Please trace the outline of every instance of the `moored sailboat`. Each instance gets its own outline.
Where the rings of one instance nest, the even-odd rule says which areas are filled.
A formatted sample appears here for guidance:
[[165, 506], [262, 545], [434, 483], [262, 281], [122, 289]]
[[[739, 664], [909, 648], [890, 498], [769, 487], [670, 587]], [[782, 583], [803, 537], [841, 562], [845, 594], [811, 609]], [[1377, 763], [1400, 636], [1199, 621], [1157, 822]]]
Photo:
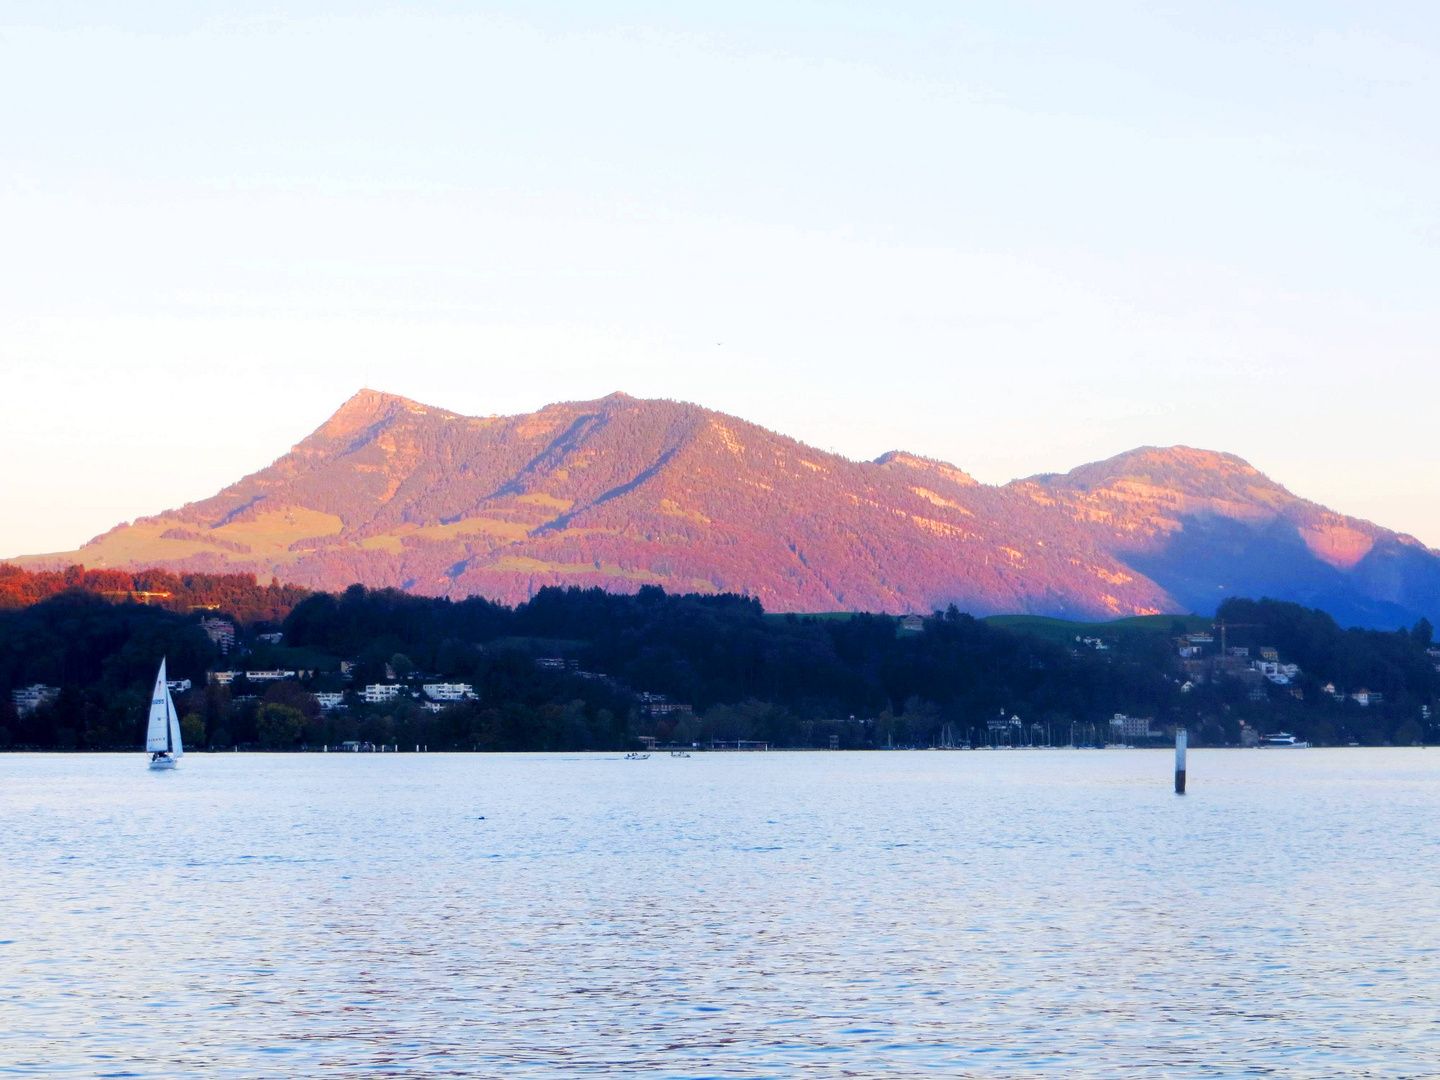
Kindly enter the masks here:
[[166, 660], [162, 659], [152, 696], [147, 729], [146, 749], [150, 754], [149, 766], [153, 769], [173, 769], [183, 754], [183, 749], [178, 718], [167, 682]]

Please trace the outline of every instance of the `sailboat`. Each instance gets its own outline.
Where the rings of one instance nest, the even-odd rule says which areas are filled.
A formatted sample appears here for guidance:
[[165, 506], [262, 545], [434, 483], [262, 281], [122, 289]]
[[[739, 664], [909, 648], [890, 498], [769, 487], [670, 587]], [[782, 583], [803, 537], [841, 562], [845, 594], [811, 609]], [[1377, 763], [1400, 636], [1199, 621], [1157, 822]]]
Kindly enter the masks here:
[[162, 659], [152, 695], [147, 731], [146, 749], [150, 754], [149, 768], [154, 769], [174, 769], [183, 753], [179, 721], [167, 682], [166, 661]]

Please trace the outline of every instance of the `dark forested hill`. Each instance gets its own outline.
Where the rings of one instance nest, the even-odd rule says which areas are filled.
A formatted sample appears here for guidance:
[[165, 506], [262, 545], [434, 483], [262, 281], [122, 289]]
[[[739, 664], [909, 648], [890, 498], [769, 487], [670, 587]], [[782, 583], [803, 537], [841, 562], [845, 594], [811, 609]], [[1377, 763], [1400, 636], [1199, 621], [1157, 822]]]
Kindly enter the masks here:
[[[227, 687], [204, 679], [222, 660], [193, 615], [132, 603], [115, 604], [76, 589], [0, 616], [0, 744], [33, 746], [137, 746], [149, 685], [160, 656], [168, 656], [172, 677], [192, 679], [195, 689], [179, 695], [189, 745], [299, 747], [358, 739], [460, 749], [617, 749], [633, 747], [640, 735], [681, 743], [758, 738], [776, 746], [926, 746], [943, 743], [1108, 741], [1114, 713], [1151, 718], [1157, 732], [1185, 724], [1199, 745], [1238, 743], [1244, 725], [1259, 731], [1289, 730], [1322, 744], [1410, 742], [1431, 738], [1439, 685], [1427, 622], [1403, 631], [1343, 630], [1324, 613], [1279, 601], [1231, 601], [1222, 608], [1232, 648], [1273, 649], [1302, 670], [1289, 682], [1274, 684], [1236, 658], [1184, 659], [1196, 619], [1129, 621], [1115, 627], [1045, 622], [1042, 634], [986, 623], [952, 608], [909, 630], [894, 616], [858, 613], [849, 618], [767, 617], [757, 600], [732, 594], [672, 595], [650, 585], [632, 595], [552, 587], [514, 608], [475, 598], [459, 601], [353, 586], [341, 594], [312, 594], [285, 617], [280, 644], [244, 628], [227, 666], [241, 671]], [[59, 698], [22, 716], [8, 704], [10, 691], [36, 682], [60, 689]], [[473, 690], [469, 700], [426, 711], [424, 683], [462, 682]], [[399, 686], [395, 699], [366, 705], [355, 691], [370, 683]], [[247, 682], [245, 669], [290, 669], [293, 676], [275, 683]], [[338, 695], [346, 707], [322, 713], [316, 693]]]

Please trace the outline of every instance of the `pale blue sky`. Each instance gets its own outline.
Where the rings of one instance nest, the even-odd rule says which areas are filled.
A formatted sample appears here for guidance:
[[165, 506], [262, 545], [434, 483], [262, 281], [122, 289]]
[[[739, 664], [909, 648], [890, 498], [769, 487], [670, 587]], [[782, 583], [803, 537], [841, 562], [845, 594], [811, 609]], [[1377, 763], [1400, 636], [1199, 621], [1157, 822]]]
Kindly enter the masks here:
[[695, 400], [860, 459], [897, 447], [950, 460], [987, 481], [1062, 469], [1146, 443], [1186, 443], [1237, 452], [1302, 494], [1440, 544], [1436, 350], [1440, 343], [1440, 11], [1435, 5], [1221, 4], [170, 4], [0, 3], [0, 372], [9, 398], [0, 439], [0, 555], [73, 547], [116, 522], [203, 496], [280, 455], [363, 383], [468, 413], [512, 412], [613, 391]]

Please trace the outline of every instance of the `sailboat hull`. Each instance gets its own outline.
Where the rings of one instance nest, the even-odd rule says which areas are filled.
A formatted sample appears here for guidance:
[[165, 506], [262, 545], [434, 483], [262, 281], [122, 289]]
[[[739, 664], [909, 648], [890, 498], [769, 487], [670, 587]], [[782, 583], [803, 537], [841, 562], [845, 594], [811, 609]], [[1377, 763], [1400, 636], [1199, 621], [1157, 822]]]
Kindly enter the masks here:
[[176, 760], [172, 758], [165, 758], [161, 759], [153, 760], [149, 763], [149, 768], [153, 770], [172, 769], [176, 768], [177, 764]]

